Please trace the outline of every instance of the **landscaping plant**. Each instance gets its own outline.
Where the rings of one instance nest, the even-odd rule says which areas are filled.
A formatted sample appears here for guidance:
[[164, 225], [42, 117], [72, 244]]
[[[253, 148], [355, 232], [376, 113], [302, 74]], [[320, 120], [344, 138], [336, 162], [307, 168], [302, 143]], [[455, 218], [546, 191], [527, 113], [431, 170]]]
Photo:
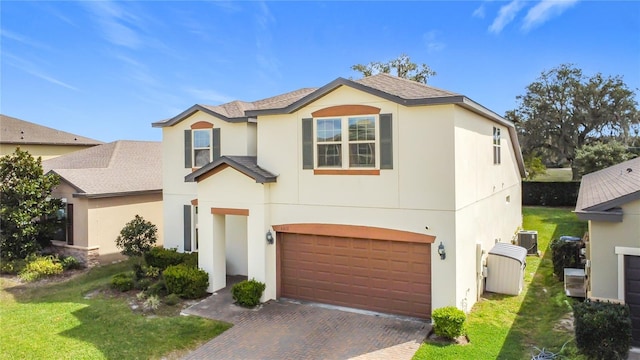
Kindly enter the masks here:
[[116, 240], [116, 246], [120, 249], [122, 254], [131, 257], [140, 257], [150, 250], [157, 241], [157, 228], [156, 226], [139, 215], [135, 215], [135, 218], [129, 222], [124, 226]]
[[170, 266], [163, 271], [163, 278], [168, 292], [176, 294], [183, 298], [192, 299], [203, 297], [206, 293], [209, 283], [208, 278], [208, 274], [203, 270], [192, 267], [184, 264]]
[[448, 306], [434, 310], [432, 314], [432, 319], [434, 323], [434, 331], [436, 335], [450, 339], [455, 339], [465, 334], [466, 320], [466, 314], [461, 310], [453, 306]]
[[24, 281], [34, 281], [42, 278], [48, 276], [61, 274], [64, 270], [62, 265], [55, 256], [50, 255], [48, 256], [31, 256], [27, 258], [25, 268], [19, 273], [19, 277]]
[[580, 351], [590, 359], [604, 360], [615, 359], [626, 359], [630, 348], [632, 326], [630, 314], [628, 306], [624, 305], [605, 302], [589, 301], [574, 303], [574, 323], [577, 345]]
[[239, 305], [247, 307], [252, 307], [258, 305], [263, 292], [267, 286], [263, 283], [252, 279], [250, 280], [244, 280], [233, 285], [231, 291], [233, 298]]
[[161, 270], [161, 271], [172, 265], [177, 265], [185, 262], [186, 254], [177, 252], [177, 249], [166, 249], [162, 247], [154, 247], [144, 254], [145, 263], [149, 266], [152, 266]]
[[579, 252], [582, 245], [581, 241], [566, 241], [556, 238], [550, 244], [550, 248], [552, 251], [553, 268], [556, 275], [560, 281], [564, 281], [564, 268], [578, 268], [583, 267], [580, 262]]
[[120, 273], [113, 276], [111, 280], [111, 287], [122, 292], [126, 292], [134, 288], [134, 276], [132, 272], [127, 272], [123, 273]]

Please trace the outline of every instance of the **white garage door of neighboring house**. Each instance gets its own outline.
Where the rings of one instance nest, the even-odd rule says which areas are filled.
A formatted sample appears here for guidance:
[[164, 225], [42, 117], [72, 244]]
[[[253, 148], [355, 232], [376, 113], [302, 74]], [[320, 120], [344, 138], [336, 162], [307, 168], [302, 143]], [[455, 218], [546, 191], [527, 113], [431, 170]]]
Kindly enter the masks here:
[[633, 335], [632, 345], [636, 346], [640, 346], [640, 256], [624, 255], [625, 279], [625, 303], [630, 307], [632, 322], [632, 337]]
[[290, 233], [279, 233], [277, 244], [279, 279], [279, 297], [304, 300], [422, 318], [429, 318], [431, 314], [431, 244], [400, 241]]

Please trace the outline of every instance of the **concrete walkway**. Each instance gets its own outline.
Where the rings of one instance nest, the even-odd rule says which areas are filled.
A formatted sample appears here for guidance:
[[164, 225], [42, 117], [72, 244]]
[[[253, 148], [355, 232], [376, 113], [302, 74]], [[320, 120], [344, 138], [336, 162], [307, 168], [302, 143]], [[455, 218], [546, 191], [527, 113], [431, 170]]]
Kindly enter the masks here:
[[185, 314], [199, 316], [233, 323], [233, 327], [186, 356], [185, 359], [356, 359], [411, 359], [431, 328], [429, 324], [418, 320], [351, 312], [314, 304], [305, 304], [287, 301], [271, 301], [255, 309], [245, 309], [233, 304], [229, 288], [217, 293], [185, 310]]

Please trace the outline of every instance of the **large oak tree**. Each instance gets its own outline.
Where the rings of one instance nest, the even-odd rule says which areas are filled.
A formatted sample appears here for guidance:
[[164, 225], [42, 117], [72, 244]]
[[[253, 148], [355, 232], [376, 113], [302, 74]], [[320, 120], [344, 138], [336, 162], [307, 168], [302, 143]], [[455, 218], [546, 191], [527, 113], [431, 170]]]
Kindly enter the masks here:
[[506, 117], [515, 123], [518, 129], [520, 143], [524, 154], [541, 156], [549, 164], [572, 164], [574, 179], [578, 179], [579, 174], [573, 163], [577, 149], [594, 142], [609, 139], [615, 139], [625, 144], [633, 141], [632, 137], [637, 137], [638, 121], [638, 110], [634, 92], [626, 85], [621, 76], [605, 76], [599, 73], [589, 77], [584, 75], [582, 70], [570, 64], [563, 64], [555, 68], [542, 72], [539, 78], [526, 87], [526, 94], [517, 97], [519, 103], [518, 108], [507, 112]]

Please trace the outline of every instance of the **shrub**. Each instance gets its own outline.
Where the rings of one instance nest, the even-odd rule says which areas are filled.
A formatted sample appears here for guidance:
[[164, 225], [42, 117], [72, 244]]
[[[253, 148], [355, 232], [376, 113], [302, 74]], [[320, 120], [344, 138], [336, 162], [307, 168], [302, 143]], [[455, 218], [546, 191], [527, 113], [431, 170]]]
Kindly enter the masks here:
[[183, 253], [183, 263], [189, 266], [193, 267], [198, 268], [198, 254], [197, 252], [194, 252], [190, 253]]
[[135, 215], [134, 219], [129, 222], [124, 226], [116, 240], [116, 246], [120, 249], [122, 254], [129, 257], [141, 256], [150, 250], [157, 240], [157, 228], [156, 226], [139, 215]]
[[266, 287], [265, 284], [254, 279], [242, 281], [233, 285], [231, 291], [233, 298], [239, 305], [249, 307], [257, 306], [260, 302], [260, 298], [262, 294]]
[[585, 301], [585, 302], [574, 304], [574, 323], [577, 347], [584, 354], [591, 359], [626, 359], [630, 345], [632, 327], [629, 309], [627, 305], [623, 305], [610, 303]]
[[152, 266], [143, 266], [144, 274], [145, 277], [150, 278], [158, 278], [160, 274], [160, 269], [156, 267]]
[[27, 258], [27, 262], [25, 267], [19, 274], [20, 278], [25, 281], [34, 281], [44, 277], [59, 274], [63, 272], [63, 267], [55, 256], [36, 256]]
[[69, 270], [78, 269], [82, 268], [82, 265], [75, 257], [71, 256], [67, 256], [60, 259], [60, 262], [64, 270]]
[[450, 339], [454, 339], [465, 334], [465, 330], [466, 314], [461, 310], [453, 306], [449, 306], [434, 310], [432, 316], [434, 323], [434, 330], [437, 335]]
[[134, 285], [134, 276], [132, 272], [127, 272], [125, 273], [120, 273], [113, 276], [111, 282], [111, 287], [122, 292], [125, 292], [133, 289]]
[[167, 249], [160, 247], [152, 247], [148, 252], [144, 254], [144, 258], [147, 265], [150, 266], [155, 267], [160, 269], [160, 271], [165, 270], [167, 267], [180, 264], [184, 262], [185, 254], [178, 253], [176, 249]]
[[153, 284], [153, 280], [149, 278], [142, 278], [135, 281], [134, 280], [134, 285], [135, 289], [142, 290], [146, 290]]
[[24, 269], [26, 265], [26, 261], [23, 259], [15, 259], [11, 260], [1, 259], [0, 262], [0, 273], [7, 274], [16, 275]]
[[163, 276], [166, 286], [168, 292], [178, 294], [180, 297], [190, 299], [200, 298], [206, 294], [206, 290], [209, 284], [208, 279], [208, 274], [203, 270], [199, 269], [183, 264], [168, 266], [167, 269], [163, 272]]
[[164, 302], [166, 305], [173, 306], [179, 303], [180, 301], [180, 297], [176, 294], [170, 294], [164, 298]]
[[151, 295], [155, 295], [162, 296], [166, 294], [167, 293], [166, 288], [165, 282], [162, 280], [158, 280], [147, 288], [146, 292]]
[[558, 277], [560, 281], [564, 281], [564, 268], [578, 268], [583, 267], [580, 262], [579, 252], [583, 242], [577, 241], [564, 241], [559, 239], [555, 239], [549, 244], [552, 251], [552, 256], [554, 272]]
[[156, 311], [160, 304], [160, 299], [155, 295], [150, 295], [143, 304], [143, 308], [146, 310], [149, 310]]

